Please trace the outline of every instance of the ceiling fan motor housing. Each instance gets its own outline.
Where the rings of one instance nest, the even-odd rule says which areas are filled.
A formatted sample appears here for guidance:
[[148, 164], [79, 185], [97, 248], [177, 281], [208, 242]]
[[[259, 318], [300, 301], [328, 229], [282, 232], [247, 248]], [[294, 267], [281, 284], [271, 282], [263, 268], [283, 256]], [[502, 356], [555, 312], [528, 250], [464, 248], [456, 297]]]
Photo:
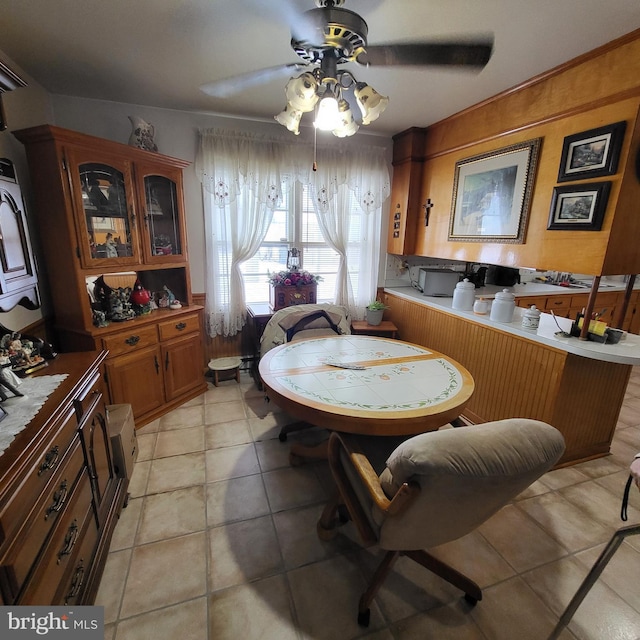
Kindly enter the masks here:
[[302, 40], [292, 37], [291, 45], [296, 54], [307, 64], [318, 64], [326, 54], [327, 50], [331, 50], [332, 55], [338, 64], [354, 60], [361, 53], [366, 49], [367, 43], [368, 27], [363, 18], [354, 12], [333, 6], [308, 10], [305, 15], [312, 24], [317, 32], [317, 41]]

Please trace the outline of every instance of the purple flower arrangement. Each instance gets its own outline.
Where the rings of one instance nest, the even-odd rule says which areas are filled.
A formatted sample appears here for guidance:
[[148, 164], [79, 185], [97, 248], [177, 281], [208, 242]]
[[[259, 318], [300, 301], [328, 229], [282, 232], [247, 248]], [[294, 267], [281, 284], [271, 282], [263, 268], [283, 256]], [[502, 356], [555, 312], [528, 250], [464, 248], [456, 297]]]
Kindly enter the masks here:
[[271, 285], [275, 286], [279, 285], [290, 286], [300, 286], [314, 284], [322, 280], [321, 276], [312, 274], [308, 271], [290, 270], [284, 270], [279, 272], [269, 273], [268, 279]]

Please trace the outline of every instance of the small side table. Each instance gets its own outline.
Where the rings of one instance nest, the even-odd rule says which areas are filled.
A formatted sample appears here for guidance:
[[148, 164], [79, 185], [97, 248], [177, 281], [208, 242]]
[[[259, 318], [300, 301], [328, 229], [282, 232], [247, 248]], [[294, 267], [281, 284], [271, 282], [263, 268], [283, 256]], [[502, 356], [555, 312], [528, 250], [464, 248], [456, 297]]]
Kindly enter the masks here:
[[365, 335], [385, 337], [396, 339], [399, 331], [393, 322], [384, 320], [378, 325], [370, 325], [364, 320], [354, 320], [351, 324], [351, 330], [354, 335]]
[[240, 376], [239, 369], [241, 362], [241, 358], [237, 357], [224, 357], [222, 358], [213, 359], [208, 363], [208, 367], [213, 373], [213, 382], [216, 387], [218, 386], [220, 381], [219, 377], [220, 373], [229, 371], [233, 372], [235, 369], [234, 376], [238, 384], [240, 381]]

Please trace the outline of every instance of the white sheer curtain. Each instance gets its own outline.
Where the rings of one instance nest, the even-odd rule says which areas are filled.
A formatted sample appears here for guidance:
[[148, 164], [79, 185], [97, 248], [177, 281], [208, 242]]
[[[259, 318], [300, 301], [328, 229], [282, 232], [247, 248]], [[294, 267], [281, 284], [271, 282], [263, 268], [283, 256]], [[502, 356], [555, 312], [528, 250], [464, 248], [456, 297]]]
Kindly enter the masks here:
[[273, 209], [282, 199], [282, 181], [279, 173], [282, 162], [277, 156], [280, 149], [270, 142], [258, 137], [215, 130], [201, 133], [196, 166], [206, 193], [204, 199], [205, 210], [206, 286], [206, 315], [209, 335], [232, 336], [241, 330], [246, 321], [246, 308], [240, 264], [255, 255], [263, 240], [273, 217]]
[[[355, 149], [346, 154], [335, 148], [324, 150], [316, 172], [311, 175], [309, 184], [316, 213], [324, 239], [340, 256], [339, 270], [336, 282], [335, 303], [348, 306], [353, 317], [360, 319], [364, 317], [364, 309], [375, 296], [378, 277], [382, 207], [390, 192], [389, 176], [384, 154], [372, 152], [372, 149]], [[353, 197], [357, 203], [356, 211], [351, 206]], [[358, 277], [358, 287], [353, 287], [353, 280]]]
[[[206, 248], [206, 313], [209, 336], [233, 336], [247, 322], [240, 264], [253, 256], [264, 239], [273, 215], [273, 209], [282, 200], [283, 189], [290, 189], [295, 180], [310, 187], [324, 240], [341, 256], [335, 301], [348, 306], [353, 317], [363, 318], [365, 305], [375, 296], [378, 275], [382, 206], [390, 192], [389, 174], [384, 149], [375, 147], [352, 148], [336, 142], [317, 149], [317, 171], [313, 171], [313, 147], [298, 140], [291, 142], [249, 134], [241, 134], [215, 129], [201, 130], [196, 169], [204, 188]], [[350, 203], [354, 196], [360, 208], [355, 220]], [[357, 287], [353, 286], [353, 278], [358, 278]]]

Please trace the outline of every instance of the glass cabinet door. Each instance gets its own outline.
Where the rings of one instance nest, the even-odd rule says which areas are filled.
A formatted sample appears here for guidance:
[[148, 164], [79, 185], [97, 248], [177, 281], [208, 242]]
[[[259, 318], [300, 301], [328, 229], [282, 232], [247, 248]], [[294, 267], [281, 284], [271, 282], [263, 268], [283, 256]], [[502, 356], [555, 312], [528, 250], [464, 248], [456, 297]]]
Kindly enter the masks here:
[[166, 176], [156, 173], [147, 173], [143, 178], [145, 204], [143, 250], [146, 262], [164, 262], [181, 261], [185, 260], [182, 231], [182, 199], [181, 182], [177, 173], [174, 177], [169, 169]]
[[93, 267], [110, 264], [119, 265], [135, 264], [139, 261], [134, 228], [135, 220], [131, 176], [128, 162], [115, 162], [86, 161], [79, 154], [70, 168], [76, 192], [75, 198], [80, 200], [83, 214], [79, 222], [79, 239], [81, 259], [86, 267]]

